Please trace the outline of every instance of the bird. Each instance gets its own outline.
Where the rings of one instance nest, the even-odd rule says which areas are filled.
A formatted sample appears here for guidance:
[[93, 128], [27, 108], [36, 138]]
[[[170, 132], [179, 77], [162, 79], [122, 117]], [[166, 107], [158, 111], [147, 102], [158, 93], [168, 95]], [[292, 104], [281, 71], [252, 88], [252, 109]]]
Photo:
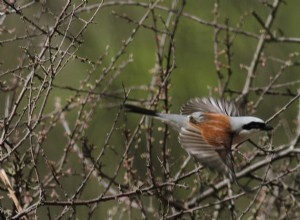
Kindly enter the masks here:
[[180, 114], [176, 114], [162, 113], [135, 105], [125, 103], [124, 106], [127, 112], [137, 113], [153, 117], [160, 120], [174, 128], [179, 134], [179, 141], [181, 145], [188, 153], [194, 157], [197, 162], [210, 169], [226, 176], [232, 180], [236, 180], [234, 164], [232, 153], [232, 149], [244, 142], [255, 134], [261, 131], [271, 131], [273, 128], [260, 118], [252, 116], [241, 116], [239, 109], [234, 102], [224, 99], [219, 99], [211, 97], [205, 97], [201, 98], [197, 97], [191, 99], [185, 104], [181, 108]]

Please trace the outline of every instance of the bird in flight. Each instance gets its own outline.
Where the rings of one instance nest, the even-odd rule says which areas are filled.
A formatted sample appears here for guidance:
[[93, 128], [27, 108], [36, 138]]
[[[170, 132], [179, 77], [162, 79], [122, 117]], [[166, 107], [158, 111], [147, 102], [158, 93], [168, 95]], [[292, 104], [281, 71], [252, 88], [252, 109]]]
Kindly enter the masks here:
[[268, 125], [260, 118], [251, 116], [240, 116], [239, 110], [234, 103], [223, 99], [221, 100], [210, 97], [205, 97], [203, 98], [194, 98], [188, 101], [181, 109], [181, 114], [175, 114], [161, 113], [134, 105], [128, 104], [124, 104], [126, 111], [147, 115], [157, 119], [159, 119], [177, 130], [179, 134], [179, 141], [184, 149], [204, 166], [227, 176], [232, 180], [235, 180], [235, 173], [233, 164], [232, 147], [238, 145], [250, 138], [253, 135], [261, 131], [268, 131], [274, 129]]

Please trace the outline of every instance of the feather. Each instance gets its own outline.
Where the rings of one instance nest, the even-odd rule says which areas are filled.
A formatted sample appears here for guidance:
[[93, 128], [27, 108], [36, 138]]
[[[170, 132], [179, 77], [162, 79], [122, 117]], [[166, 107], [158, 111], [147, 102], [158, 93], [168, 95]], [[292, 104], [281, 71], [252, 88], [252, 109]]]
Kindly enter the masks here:
[[125, 109], [126, 111], [135, 113], [147, 115], [152, 116], [158, 116], [157, 112], [153, 110], [146, 109], [141, 107], [129, 104], [124, 104]]
[[222, 174], [225, 174], [232, 179], [234, 179], [234, 173], [233, 162], [229, 159], [231, 159], [231, 153], [230, 149], [229, 149], [224, 146], [219, 146], [215, 147], [211, 145], [207, 144], [207, 143], [203, 138], [199, 130], [191, 126], [186, 127], [182, 127], [179, 136], [179, 141], [185, 150], [195, 158], [199, 162], [203, 165]]
[[181, 109], [181, 114], [185, 115], [189, 115], [195, 112], [202, 112], [215, 113], [224, 114], [228, 116], [239, 116], [239, 111], [236, 105], [232, 102], [230, 102], [224, 99], [220, 100], [210, 97], [200, 98], [196, 98], [190, 99]]

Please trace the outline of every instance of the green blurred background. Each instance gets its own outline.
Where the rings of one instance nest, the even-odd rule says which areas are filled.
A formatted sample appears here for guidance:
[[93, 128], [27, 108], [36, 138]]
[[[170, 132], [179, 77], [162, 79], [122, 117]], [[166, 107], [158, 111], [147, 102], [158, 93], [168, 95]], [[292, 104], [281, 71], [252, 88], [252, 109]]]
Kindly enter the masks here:
[[[250, 11], [255, 11], [264, 22], [269, 12], [269, 8], [261, 3], [264, 1], [232, 0], [221, 1], [200, 0], [198, 1], [187, 1], [182, 12], [186, 13], [180, 18], [174, 40], [174, 52], [176, 67], [170, 76], [169, 102], [171, 106], [170, 112], [177, 113], [182, 105], [190, 98], [212, 95], [218, 97], [218, 77], [214, 60], [214, 28], [191, 19], [186, 15], [192, 15], [211, 23], [214, 19], [214, 5], [218, 2], [218, 23], [225, 25], [227, 20], [230, 27], [241, 26], [242, 30], [260, 35], [262, 26]], [[75, 92], [67, 88], [78, 88], [83, 80], [91, 73], [89, 83], [93, 84], [99, 77], [111, 62], [137, 25], [119, 16], [124, 15], [138, 23], [148, 9], [125, 1], [116, 2], [104, 1], [104, 6], [100, 9], [81, 37], [82, 43], [73, 45], [74, 57], [63, 66], [55, 78], [54, 83], [57, 87], [53, 87], [44, 114], [54, 111], [57, 97], [64, 106], [70, 97], [74, 96]], [[147, 89], [132, 90], [129, 94], [129, 99], [148, 99], [150, 94], [148, 88], [155, 73], [157, 46], [154, 32], [141, 26], [124, 53], [115, 63], [116, 68], [128, 60], [131, 61], [119, 72], [111, 71], [103, 82], [99, 84], [95, 91], [116, 94], [120, 99], [105, 95], [97, 100], [95, 110], [82, 134], [94, 148], [93, 155], [96, 157], [104, 146], [105, 140], [124, 97], [123, 87], [128, 91], [130, 87], [141, 86]], [[43, 37], [39, 36], [28, 39], [2, 43], [7, 39], [33, 32], [30, 25], [15, 12], [6, 16], [0, 37], [1, 45], [0, 53], [1, 61], [0, 71], [3, 73], [20, 65], [20, 57], [27, 56], [25, 48], [35, 57], [42, 48]], [[278, 72], [284, 61], [298, 62], [299, 44], [272, 42], [265, 45], [262, 56], [266, 60], [259, 65], [253, 87], [265, 87]], [[246, 69], [241, 67], [250, 65], [258, 40], [241, 34], [231, 33], [232, 45], [231, 49], [232, 57], [231, 65], [232, 75], [228, 87], [234, 91], [242, 91], [247, 74]], [[132, 132], [142, 116], [121, 114], [109, 146], [101, 160], [102, 171], [112, 177], [126, 146], [124, 128]], [[296, 37], [300, 36], [299, 21], [299, 0], [286, 0], [280, 7], [272, 28], [272, 33], [276, 36]], [[42, 14], [36, 22], [46, 29], [53, 25], [65, 2], [56, 0], [36, 3], [21, 11], [24, 15], [33, 19], [36, 14]], [[134, 158], [133, 165], [138, 181], [144, 182], [147, 170], [145, 157], [146, 149], [146, 130], [142, 128], [127, 155]], [[56, 161], [60, 159], [68, 141], [63, 126], [58, 122], [49, 134], [43, 148], [49, 160]], [[72, 168], [74, 173], [61, 179], [61, 185], [69, 194], [73, 194], [82, 181], [82, 168], [75, 153], [70, 156], [64, 170]], [[266, 120], [291, 99], [291, 96], [266, 95], [254, 114]], [[167, 145], [171, 150], [169, 161], [172, 165], [170, 169], [171, 176], [175, 174], [179, 166], [187, 155], [180, 147], [175, 132], [171, 131]], [[159, 122], [154, 122], [153, 159], [157, 178], [163, 178], [159, 158], [162, 158], [162, 149], [159, 142], [163, 137], [163, 133], [157, 130], [164, 125]], [[281, 119], [288, 123], [292, 135], [296, 126], [297, 105], [293, 104], [282, 115], [270, 123], [276, 127]], [[91, 178], [79, 199], [88, 199], [96, 197], [102, 193], [104, 188], [98, 185], [97, 179]], [[103, 219], [108, 217], [108, 212], [114, 213], [117, 202], [112, 201], [98, 204], [92, 219]], [[285, 83], [300, 80], [298, 64], [290, 67], [277, 79], [275, 84]], [[75, 36], [85, 24], [75, 17], [70, 23], [66, 22], [61, 26], [61, 30], [69, 26], [68, 34]], [[275, 132], [273, 143], [278, 145], [286, 143], [290, 139], [281, 126]], [[156, 8], [157, 24], [160, 30], [165, 31], [164, 23], [167, 19], [169, 12]], [[72, 131], [76, 120], [78, 108], [65, 113]], [[300, 84], [279, 88], [277, 92], [296, 94]], [[189, 190], [177, 189], [173, 193], [179, 198], [186, 198], [192, 191], [191, 187]], [[95, 11], [93, 7], [76, 15], [81, 18], [88, 20]], [[88, 208], [80, 207], [75, 212], [79, 220], [86, 218]], [[122, 166], [115, 181], [123, 183], [126, 169]], [[219, 33], [219, 49], [224, 48], [225, 30]], [[158, 4], [169, 9], [175, 1], [163, 1]], [[10, 93], [0, 93], [0, 99], [2, 107]], [[49, 172], [42, 161], [39, 165], [43, 176]], [[250, 92], [249, 101], [256, 101], [259, 96], [254, 92]], [[42, 219], [46, 215], [46, 208], [42, 207], [37, 210]], [[102, 56], [104, 57], [95, 69], [89, 62], [94, 62]], [[153, 21], [150, 14], [143, 24], [153, 26]], [[62, 39], [60, 35], [52, 41], [52, 46], [58, 45]], [[138, 220], [141, 216], [141, 212], [132, 209], [133, 216]], [[54, 216], [61, 212], [61, 208], [50, 207]], [[7, 74], [1, 78], [11, 84], [12, 75]], [[192, 177], [184, 181], [188, 184], [195, 185], [196, 179]], [[115, 220], [123, 210], [119, 208], [112, 216]], [[160, 209], [159, 201], [153, 200], [154, 209]], [[99, 1], [88, 1], [86, 7], [99, 3]], [[189, 162], [188, 171], [194, 168], [193, 160]], [[236, 94], [226, 93], [225, 96], [234, 99]], [[82, 1], [72, 1], [73, 9]], [[163, 110], [163, 103], [158, 101], [158, 109]], [[152, 202], [146, 197], [142, 200], [147, 204]], [[19, 75], [25, 75], [29, 69], [24, 69]], [[226, 63], [226, 57], [221, 55], [220, 60]], [[134, 1], [148, 5], [149, 1]], [[61, 48], [67, 48], [68, 44], [67, 40]], [[226, 77], [226, 68], [220, 69]], [[17, 3], [23, 5], [27, 1], [21, 1]], [[224, 219], [229, 215], [225, 211]], [[0, 109], [2, 116], [5, 109]], [[181, 6], [180, 0], [176, 8]], [[124, 212], [124, 220], [128, 213]], [[24, 59], [30, 64], [30, 59]], [[79, 95], [85, 97], [84, 92]], [[26, 151], [25, 144], [22, 149]], [[58, 194], [62, 193], [58, 188]], [[46, 7], [48, 11], [43, 11]]]

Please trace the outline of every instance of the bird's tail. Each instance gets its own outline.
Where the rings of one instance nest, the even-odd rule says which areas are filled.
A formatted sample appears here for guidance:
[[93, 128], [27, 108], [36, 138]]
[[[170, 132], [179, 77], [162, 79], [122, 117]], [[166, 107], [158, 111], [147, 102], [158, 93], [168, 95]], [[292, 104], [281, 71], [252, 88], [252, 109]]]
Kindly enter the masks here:
[[163, 113], [159, 113], [153, 110], [146, 109], [141, 107], [129, 104], [124, 104], [125, 110], [125, 111], [130, 112], [147, 115], [153, 117], [162, 121], [174, 128], [175, 130], [179, 132], [181, 128], [182, 127], [187, 125], [188, 121], [187, 117], [183, 115], [173, 114]]
[[158, 117], [159, 115], [156, 111], [147, 109], [137, 106], [129, 104], [124, 104], [125, 110], [125, 111], [141, 114], [152, 116], [154, 117]]

